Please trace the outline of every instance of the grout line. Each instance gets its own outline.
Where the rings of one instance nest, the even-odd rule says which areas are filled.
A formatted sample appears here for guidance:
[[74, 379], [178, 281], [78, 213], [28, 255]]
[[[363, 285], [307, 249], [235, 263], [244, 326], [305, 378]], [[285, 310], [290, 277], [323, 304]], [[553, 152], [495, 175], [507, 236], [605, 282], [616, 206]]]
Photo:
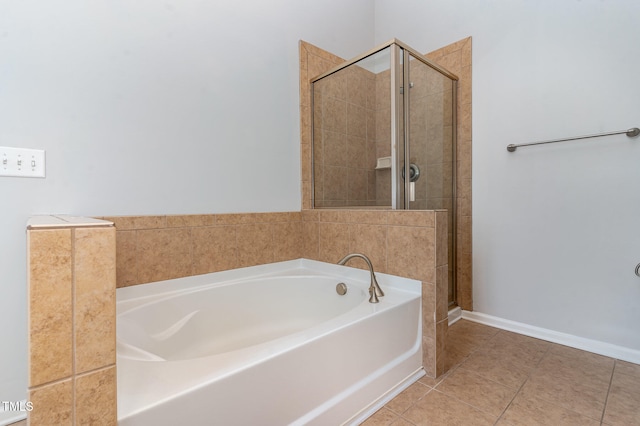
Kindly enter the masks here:
[[232, 225], [234, 229], [235, 249], [235, 268], [240, 268], [241, 266], [239, 265], [240, 259], [240, 253], [238, 242], [238, 229], [239, 225]]
[[618, 361], [617, 359], [614, 359], [614, 366], [612, 370], [609, 385], [607, 390], [607, 394], [604, 403], [604, 405], [602, 413], [600, 420], [601, 424], [603, 424], [606, 410], [613, 380], [613, 378], [616, 368]]
[[111, 368], [115, 368], [117, 365], [116, 363], [112, 363], [110, 364], [94, 368], [90, 370], [81, 373], [74, 377], [75, 378], [80, 378], [88, 376], [92, 374], [107, 370]]
[[76, 420], [76, 356], [77, 352], [76, 347], [76, 318], [75, 314], [76, 310], [76, 238], [75, 229], [71, 228], [71, 268], [72, 304], [71, 314], [72, 316], [72, 370], [71, 380], [72, 396], [71, 416], [72, 424], [75, 424]]
[[62, 383], [66, 381], [73, 380], [75, 376], [76, 375], [72, 374], [61, 378], [55, 379], [38, 385], [29, 387], [27, 391], [29, 391], [27, 392], [37, 391], [43, 388], [55, 385]]
[[[398, 419], [402, 419], [412, 425], [416, 424], [411, 421], [410, 421], [404, 417], [405, 412], [406, 413], [412, 408], [419, 402], [421, 401], [428, 395], [435, 390], [435, 387], [433, 387], [423, 384], [418, 381], [415, 383], [419, 383], [427, 388], [428, 388], [427, 392], [419, 398], [413, 401], [405, 410], [400, 413], [397, 412], [393, 410], [386, 406], [384, 407], [386, 408], [390, 411], [394, 413], [398, 414]], [[393, 421], [397, 421], [397, 419]]]
[[[140, 256], [139, 247], [139, 236], [137, 230], [133, 230], [134, 234], [134, 263], [135, 261], [134, 268], [134, 284], [126, 284], [126, 286], [132, 285], [136, 285], [140, 284], [139, 271], [139, 260]], [[118, 255], [116, 250], [116, 263]], [[116, 243], [117, 245], [117, 240]]]
[[194, 243], [194, 235], [193, 231], [194, 227], [192, 226], [187, 226], [186, 229], [188, 230], [189, 236], [189, 265], [190, 267], [189, 272], [191, 276], [195, 275], [195, 258], [194, 254], [195, 250]]
[[526, 378], [512, 399], [507, 407], [500, 416], [500, 418], [502, 417], [507, 410], [512, 404], [515, 399], [520, 393], [526, 384], [529, 380], [531, 376], [539, 367], [543, 360], [551, 351], [552, 346], [550, 345], [549, 345], [544, 353], [540, 358], [538, 362], [535, 367], [530, 370]]
[[[484, 408], [479, 407], [471, 404], [470, 403], [459, 398], [455, 396], [444, 392], [435, 388], [434, 387], [433, 391], [437, 392], [448, 398], [451, 398], [482, 413], [492, 416], [495, 416], [495, 415], [491, 413]], [[496, 416], [497, 417], [497, 421], [501, 415], [500, 416]]]
[[[542, 361], [542, 360], [550, 350], [550, 346], [541, 357], [535, 367], [531, 369], [527, 376], [525, 380], [519, 387], [510, 401], [498, 417], [495, 424], [499, 422], [502, 417], [511, 406], [516, 397], [519, 395], [522, 389], [528, 381], [530, 376], [532, 372], [536, 370]], [[471, 356], [473, 354], [479, 351], [483, 347], [489, 344], [489, 342], [497, 338], [497, 336], [504, 332], [504, 330], [500, 330], [492, 336], [481, 344], [473, 351], [455, 368], [456, 370], [464, 364]], [[495, 383], [500, 384], [500, 383], [494, 381], [480, 376], [485, 380]], [[473, 373], [477, 374], [474, 370]]]
[[[568, 408], [564, 406], [557, 404], [556, 401], [545, 398], [536, 394], [536, 397], [543, 401], [551, 404], [556, 407], [559, 407], [563, 409], [577, 414], [581, 416], [586, 418], [596, 420], [591, 417], [583, 413], [577, 411], [572, 408]], [[532, 369], [527, 378], [516, 395], [517, 396], [520, 392], [522, 388], [528, 381], [533, 373], [538, 370], [542, 362], [549, 354], [553, 354], [552, 349], [553, 351], [554, 344], [551, 344], [540, 359], [537, 365]], [[601, 423], [604, 415], [604, 411], [606, 407], [606, 398], [605, 400], [605, 404], [603, 408], [603, 413], [601, 419]], [[613, 370], [612, 372], [612, 378], [613, 376]], [[607, 396], [608, 398], [608, 391]]]

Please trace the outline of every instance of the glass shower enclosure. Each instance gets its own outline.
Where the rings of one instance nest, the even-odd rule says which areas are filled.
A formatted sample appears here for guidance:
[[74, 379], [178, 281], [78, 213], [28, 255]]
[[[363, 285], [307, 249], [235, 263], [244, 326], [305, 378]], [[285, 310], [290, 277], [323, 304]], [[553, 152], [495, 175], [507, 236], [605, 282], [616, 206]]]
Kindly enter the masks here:
[[456, 226], [455, 173], [456, 103], [457, 77], [398, 40], [394, 39], [311, 80], [312, 91], [313, 199], [314, 208], [363, 208], [431, 210], [448, 209], [449, 227], [449, 304], [455, 304], [455, 232]]

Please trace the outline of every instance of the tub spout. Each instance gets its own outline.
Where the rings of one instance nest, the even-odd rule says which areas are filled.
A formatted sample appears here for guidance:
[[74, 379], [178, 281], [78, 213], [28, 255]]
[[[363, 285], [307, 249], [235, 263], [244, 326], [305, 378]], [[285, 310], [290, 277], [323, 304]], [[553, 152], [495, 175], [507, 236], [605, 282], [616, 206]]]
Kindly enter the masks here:
[[346, 256], [337, 263], [340, 265], [344, 265], [351, 259], [355, 257], [363, 259], [367, 264], [370, 272], [371, 280], [369, 291], [370, 295], [369, 303], [379, 303], [379, 297], [384, 296], [384, 293], [380, 287], [375, 276], [374, 269], [370, 260], [366, 255], [358, 253], [353, 253]]

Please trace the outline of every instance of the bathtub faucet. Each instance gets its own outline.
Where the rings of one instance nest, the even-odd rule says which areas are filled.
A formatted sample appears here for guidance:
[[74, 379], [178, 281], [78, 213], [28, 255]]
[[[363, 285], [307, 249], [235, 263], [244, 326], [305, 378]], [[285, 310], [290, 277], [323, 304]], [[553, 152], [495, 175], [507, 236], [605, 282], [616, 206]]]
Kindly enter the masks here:
[[384, 296], [384, 293], [380, 287], [375, 276], [374, 270], [372, 264], [370, 260], [366, 255], [358, 253], [353, 253], [346, 256], [337, 263], [340, 265], [344, 265], [351, 259], [355, 257], [363, 259], [367, 264], [370, 272], [371, 280], [369, 291], [370, 295], [369, 303], [376, 303], [380, 302], [378, 298]]

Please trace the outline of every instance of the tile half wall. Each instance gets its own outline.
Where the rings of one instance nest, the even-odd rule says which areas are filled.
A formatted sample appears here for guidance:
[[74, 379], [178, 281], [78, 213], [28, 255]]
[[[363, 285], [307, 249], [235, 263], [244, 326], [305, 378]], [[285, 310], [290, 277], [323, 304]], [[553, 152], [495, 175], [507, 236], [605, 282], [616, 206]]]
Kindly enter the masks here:
[[[370, 257], [377, 271], [420, 280], [423, 284], [423, 340], [424, 364], [427, 374], [434, 377], [444, 372], [445, 340], [447, 324], [447, 211], [327, 210], [323, 209], [297, 212], [234, 214], [102, 217], [116, 225], [117, 269], [117, 286], [120, 287], [305, 257], [311, 259], [335, 263], [348, 253], [361, 252]], [[365, 268], [364, 262], [354, 261], [350, 266]]]

